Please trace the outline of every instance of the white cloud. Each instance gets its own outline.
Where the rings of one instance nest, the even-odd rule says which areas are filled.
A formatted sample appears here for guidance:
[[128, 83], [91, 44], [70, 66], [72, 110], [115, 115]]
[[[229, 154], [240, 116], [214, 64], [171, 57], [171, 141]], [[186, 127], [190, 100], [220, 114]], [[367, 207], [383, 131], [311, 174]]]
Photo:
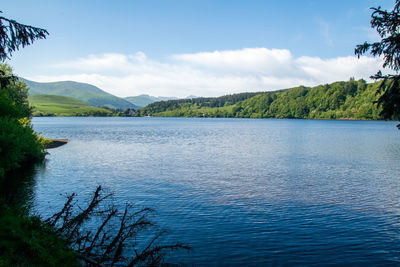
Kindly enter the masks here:
[[120, 96], [131, 96], [145, 93], [158, 96], [171, 96], [184, 97], [189, 95], [204, 96], [214, 96], [249, 91], [268, 91], [292, 87], [300, 85], [310, 86], [342, 80], [347, 80], [351, 77], [367, 79], [381, 68], [382, 60], [378, 58], [364, 57], [358, 59], [353, 56], [324, 59], [316, 57], [304, 57], [294, 58], [289, 50], [284, 49], [247, 48], [239, 50], [232, 50], [173, 55], [163, 62], [150, 59], [141, 51], [133, 55], [111, 54], [90, 55], [87, 57], [61, 63], [50, 67], [61, 74], [55, 75], [26, 77], [36, 81], [50, 81], [71, 80], [93, 84], [108, 92]]
[[172, 56], [173, 59], [198, 67], [202, 67], [210, 69], [220, 72], [233, 72], [261, 74], [269, 74], [280, 75], [291, 67], [292, 60], [292, 56], [289, 50], [283, 49], [251, 48], [247, 48], [240, 50], [231, 50], [223, 51], [205, 52], [190, 54], [181, 54]]
[[358, 78], [367, 78], [373, 74], [375, 74], [379, 68], [381, 64], [381, 60], [379, 59], [368, 57], [360, 57], [358, 60], [357, 57], [351, 56], [346, 57], [341, 57], [330, 59], [324, 60], [320, 58], [312, 57], [301, 57], [296, 60], [297, 66], [314, 79], [323, 83], [328, 83], [340, 80], [343, 80], [351, 76]]

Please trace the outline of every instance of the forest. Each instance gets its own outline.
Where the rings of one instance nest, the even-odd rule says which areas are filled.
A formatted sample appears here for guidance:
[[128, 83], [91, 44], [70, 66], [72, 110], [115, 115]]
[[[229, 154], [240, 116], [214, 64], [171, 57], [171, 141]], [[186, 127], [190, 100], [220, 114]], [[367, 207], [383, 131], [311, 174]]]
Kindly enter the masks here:
[[379, 87], [379, 82], [368, 84], [365, 80], [361, 79], [357, 81], [352, 78], [348, 81], [344, 81], [310, 87], [301, 86], [289, 89], [269, 92], [249, 93], [244, 93], [212, 98], [198, 98], [155, 102], [138, 111], [138, 116], [192, 117], [225, 117], [248, 118], [285, 118], [308, 119], [343, 119], [376, 120], [382, 119], [380, 112], [380, 108], [377, 107], [376, 102], [379, 97], [377, 90]]

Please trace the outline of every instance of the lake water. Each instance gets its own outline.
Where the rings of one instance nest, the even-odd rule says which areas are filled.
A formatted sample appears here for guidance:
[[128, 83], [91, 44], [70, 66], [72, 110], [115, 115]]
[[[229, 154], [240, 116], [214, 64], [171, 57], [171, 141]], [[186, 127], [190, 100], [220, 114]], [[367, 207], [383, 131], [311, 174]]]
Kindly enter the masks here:
[[49, 151], [46, 167], [38, 172], [34, 189], [34, 206], [37, 213], [47, 216], [59, 210], [65, 199], [61, 194], [76, 192], [81, 196], [90, 193], [100, 184], [114, 192], [118, 203], [132, 202], [140, 207], [151, 207], [158, 211], [154, 219], [162, 227], [168, 229], [167, 242], [180, 241], [194, 247], [190, 253], [177, 252], [170, 255], [168, 260], [196, 265], [233, 265], [338, 264], [400, 264], [400, 133], [393, 122], [285, 120], [177, 118], [33, 118], [34, 130], [49, 138], [69, 138], [70, 144]]

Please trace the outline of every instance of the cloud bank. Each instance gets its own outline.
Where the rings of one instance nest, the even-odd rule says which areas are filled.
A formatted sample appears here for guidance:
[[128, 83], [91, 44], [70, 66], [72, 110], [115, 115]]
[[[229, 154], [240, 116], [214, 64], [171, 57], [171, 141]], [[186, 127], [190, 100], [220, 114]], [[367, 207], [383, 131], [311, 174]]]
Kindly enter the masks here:
[[376, 73], [382, 67], [382, 62], [380, 58], [363, 57], [359, 58], [352, 56], [323, 59], [316, 57], [293, 57], [290, 51], [285, 49], [246, 48], [244, 49], [171, 55], [163, 61], [149, 59], [142, 51], [132, 55], [109, 53], [89, 56], [51, 66], [60, 75], [27, 77], [30, 79], [43, 82], [69, 80], [93, 84], [108, 92], [121, 97], [142, 94], [148, 94], [158, 96], [168, 96], [185, 97], [189, 95], [204, 96], [217, 96], [241, 92], [268, 91], [287, 88], [301, 85], [312, 86], [342, 80], [347, 80], [351, 77], [358, 79], [363, 78], [367, 80], [369, 76]]

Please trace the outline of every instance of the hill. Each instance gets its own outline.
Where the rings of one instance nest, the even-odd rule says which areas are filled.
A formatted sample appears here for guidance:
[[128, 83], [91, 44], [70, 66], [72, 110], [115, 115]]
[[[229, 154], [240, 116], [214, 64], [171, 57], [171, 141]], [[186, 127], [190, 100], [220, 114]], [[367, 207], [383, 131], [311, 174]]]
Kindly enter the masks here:
[[[158, 102], [153, 103], [141, 109], [140, 112], [141, 115], [164, 116], [168, 116], [170, 115], [178, 117], [184, 116], [193, 117], [202, 117], [202, 112], [199, 110], [206, 109], [211, 109], [223, 107], [231, 106], [239, 102], [252, 97], [258, 94], [261, 94], [262, 92], [256, 93], [243, 93], [223, 96], [217, 97], [208, 97], [188, 98], [175, 100], [171, 100]], [[200, 111], [197, 115], [195, 111]]]
[[253, 92], [249, 93], [245, 93], [235, 94], [218, 97], [210, 97], [188, 98], [175, 100], [171, 100], [158, 102], [153, 103], [145, 107], [141, 110], [140, 114], [149, 115], [158, 115], [162, 116], [162, 112], [173, 111], [182, 109], [186, 109], [195, 110], [201, 108], [212, 108], [223, 107], [232, 105], [261, 93], [261, 92], [256, 93]]
[[130, 108], [137, 109], [138, 107], [126, 100], [115, 96], [106, 92], [95, 86], [89, 84], [70, 81], [50, 82], [46, 83], [36, 82], [20, 78], [20, 80], [24, 81], [30, 89], [29, 91], [29, 95], [57, 95], [71, 97], [79, 100], [91, 106], [104, 107], [104, 106], [115, 109], [124, 109]]
[[372, 120], [381, 119], [380, 112], [374, 103], [377, 99], [376, 91], [378, 87], [378, 83], [367, 84], [364, 80], [356, 81], [352, 78], [350, 81], [321, 85], [310, 88], [302, 86], [278, 91], [268, 92], [238, 94], [214, 98], [199, 98], [158, 102], [151, 104], [140, 110], [139, 115], [144, 116], [148, 115], [152, 116], [193, 117], [230, 117], [253, 118], [294, 118], [317, 119], [368, 119]]
[[177, 99], [178, 98], [170, 97], [156, 97], [144, 94], [141, 95], [128, 97], [123, 98], [136, 106], [141, 108], [146, 106], [155, 102], [171, 100]]
[[73, 98], [64, 96], [54, 95], [32, 95], [28, 97], [28, 99], [31, 107], [33, 107], [33, 116], [112, 116], [112, 111], [102, 108], [90, 106], [83, 102]]

